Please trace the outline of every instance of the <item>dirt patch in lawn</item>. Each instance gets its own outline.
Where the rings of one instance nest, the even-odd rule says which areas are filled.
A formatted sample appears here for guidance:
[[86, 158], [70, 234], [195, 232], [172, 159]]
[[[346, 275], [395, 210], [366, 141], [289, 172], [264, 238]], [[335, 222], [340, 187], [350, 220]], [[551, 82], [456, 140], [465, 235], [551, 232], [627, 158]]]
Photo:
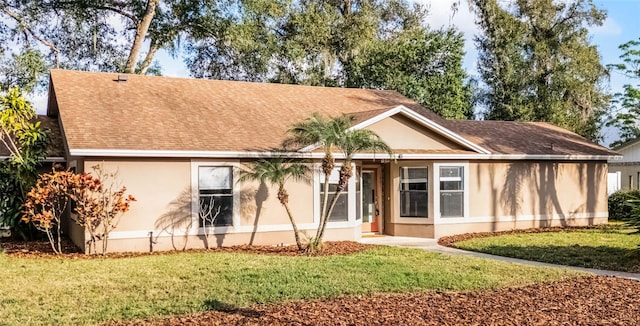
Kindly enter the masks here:
[[438, 239], [438, 244], [449, 247], [455, 247], [454, 243], [476, 238], [482, 238], [506, 235], [518, 234], [537, 233], [558, 232], [562, 232], [583, 230], [606, 229], [612, 228], [606, 224], [601, 226], [584, 226], [574, 227], [570, 226], [560, 227], [545, 227], [525, 229], [517, 229], [504, 231], [490, 232], [486, 232], [468, 233], [450, 236], [446, 236]]
[[[21, 241], [5, 238], [0, 240], [0, 250], [9, 256], [20, 257], [47, 258], [64, 258], [81, 259], [104, 258], [103, 256], [97, 255], [87, 255], [83, 253], [68, 240], [63, 241], [63, 254], [59, 255], [55, 255], [48, 241]], [[182, 251], [133, 252], [113, 253], [106, 254], [106, 258], [122, 258], [152, 255], [160, 255], [180, 253], [186, 253], [209, 252], [214, 253], [218, 252], [237, 253], [277, 255], [288, 256], [310, 256], [306, 252], [298, 250], [297, 246], [293, 245], [283, 246], [267, 246], [241, 245], [207, 249], [193, 249]], [[375, 247], [375, 245], [366, 244], [350, 241], [338, 241], [332, 242], [324, 242], [322, 251], [313, 255], [317, 256], [344, 255], [354, 254], [370, 248]]]
[[242, 309], [228, 307], [216, 302], [218, 310], [195, 315], [177, 316], [155, 321], [137, 321], [129, 324], [117, 323], [111, 325], [636, 325], [640, 319], [640, 282], [612, 277], [590, 276], [518, 288], [463, 293], [433, 292], [406, 294], [391, 294], [291, 302], [277, 305], [259, 305]]

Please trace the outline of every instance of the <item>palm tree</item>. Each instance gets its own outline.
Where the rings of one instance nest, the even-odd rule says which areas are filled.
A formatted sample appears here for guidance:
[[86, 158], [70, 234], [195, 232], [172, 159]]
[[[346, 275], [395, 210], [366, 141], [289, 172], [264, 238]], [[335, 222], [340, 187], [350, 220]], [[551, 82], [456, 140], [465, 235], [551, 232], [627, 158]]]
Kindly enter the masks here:
[[296, 243], [299, 250], [303, 250], [304, 248], [300, 239], [299, 232], [294, 218], [289, 206], [289, 195], [285, 187], [287, 180], [302, 181], [308, 181], [310, 177], [310, 168], [305, 162], [279, 158], [269, 160], [263, 159], [251, 164], [249, 171], [241, 171], [241, 175], [238, 182], [257, 181], [268, 183], [272, 185], [278, 186], [278, 192], [277, 197], [286, 210], [293, 229]]
[[[351, 130], [352, 116], [344, 115], [328, 119], [315, 112], [311, 117], [295, 124], [289, 131], [291, 137], [284, 142], [285, 148], [294, 145], [300, 147], [312, 145], [316, 145], [323, 149], [324, 153], [322, 168], [325, 178], [324, 182], [323, 203], [320, 220], [317, 233], [310, 243], [308, 249], [312, 251], [320, 249], [327, 223], [340, 194], [345, 188], [353, 173], [351, 165], [354, 154], [361, 151], [383, 151], [392, 155], [392, 151], [387, 144], [383, 142], [375, 132], [368, 130]], [[335, 166], [335, 159], [332, 154], [335, 149], [341, 150], [345, 156], [345, 162], [340, 170], [340, 179], [332, 202], [328, 206], [329, 184], [330, 175]]]
[[[345, 115], [336, 118], [328, 119], [317, 113], [313, 113], [312, 116], [300, 122], [294, 124], [288, 131], [290, 137], [283, 142], [283, 148], [299, 148], [312, 145], [316, 145], [323, 149], [324, 153], [324, 157], [322, 161], [322, 170], [325, 177], [324, 181], [323, 204], [320, 219], [320, 226], [325, 224], [328, 201], [330, 176], [335, 166], [335, 159], [332, 154], [333, 150], [337, 147], [340, 140], [351, 125], [353, 117]], [[316, 244], [320, 242], [316, 241], [318, 233], [316, 233], [316, 237], [310, 242]]]
[[343, 136], [338, 142], [337, 147], [341, 150], [344, 155], [344, 164], [340, 167], [339, 180], [335, 194], [329, 207], [326, 214], [327, 218], [323, 222], [319, 229], [319, 234], [315, 239], [314, 246], [319, 246], [325, 231], [327, 222], [332, 213], [340, 194], [345, 190], [349, 180], [353, 176], [352, 161], [354, 154], [365, 151], [370, 151], [374, 153], [379, 152], [384, 152], [393, 158], [393, 150], [374, 132], [367, 129], [355, 129], [357, 130], [347, 129]]

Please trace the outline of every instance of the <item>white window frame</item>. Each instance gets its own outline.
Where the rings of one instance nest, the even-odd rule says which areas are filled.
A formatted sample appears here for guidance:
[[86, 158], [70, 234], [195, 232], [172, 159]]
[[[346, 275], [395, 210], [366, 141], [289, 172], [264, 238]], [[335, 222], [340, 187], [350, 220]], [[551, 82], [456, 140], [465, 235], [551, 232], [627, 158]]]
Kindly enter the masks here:
[[[348, 206], [348, 216], [347, 221], [328, 221], [327, 228], [349, 228], [362, 223], [361, 220], [357, 221], [356, 218], [356, 184], [355, 180], [357, 176], [356, 169], [356, 164], [352, 163], [352, 167], [354, 172], [348, 183], [348, 190], [347, 194]], [[314, 174], [313, 178], [314, 182], [313, 215], [314, 225], [318, 225], [320, 220], [321, 212], [320, 214], [321, 209], [320, 196], [322, 195], [321, 186], [324, 182], [324, 174], [322, 171], [322, 165], [318, 163], [314, 165]], [[334, 180], [339, 177], [339, 170], [342, 164], [337, 162], [330, 178]]]
[[191, 211], [193, 227], [189, 231], [189, 235], [205, 235], [205, 229], [199, 226], [199, 211], [200, 207], [199, 200], [199, 167], [231, 167], [232, 171], [232, 184], [233, 208], [232, 225], [228, 226], [215, 226], [206, 228], [212, 233], [209, 234], [217, 234], [234, 233], [239, 231], [240, 221], [240, 197], [240, 188], [236, 183], [240, 166], [240, 161], [232, 162], [226, 161], [222, 162], [218, 161], [212, 161], [208, 162], [204, 161], [199, 161], [195, 162], [191, 162], [191, 190], [192, 200]]
[[[434, 180], [432, 189], [434, 190], [433, 195], [433, 206], [434, 224], [450, 224], [471, 222], [469, 218], [469, 188], [469, 162], [433, 162], [433, 171], [431, 174]], [[463, 216], [459, 217], [442, 217], [440, 207], [440, 167], [463, 167]]]

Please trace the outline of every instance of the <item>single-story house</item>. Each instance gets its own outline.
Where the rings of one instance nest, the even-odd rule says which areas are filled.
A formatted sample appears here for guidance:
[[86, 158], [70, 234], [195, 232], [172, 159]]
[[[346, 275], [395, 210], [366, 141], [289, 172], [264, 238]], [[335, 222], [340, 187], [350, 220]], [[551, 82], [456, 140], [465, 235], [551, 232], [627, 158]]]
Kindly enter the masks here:
[[618, 190], [627, 190], [640, 189], [640, 138], [636, 138], [613, 148], [613, 150], [622, 155], [621, 159], [609, 161], [609, 192], [611, 193]]
[[[110, 251], [145, 251], [203, 247], [207, 241], [199, 217], [201, 203], [213, 200], [219, 210], [210, 240], [218, 246], [245, 244], [288, 244], [294, 242], [286, 212], [277, 199], [277, 190], [261, 183], [237, 183], [238, 171], [257, 159], [277, 155], [291, 125], [317, 112], [327, 116], [352, 115], [355, 119], [353, 128], [366, 128], [374, 131], [394, 149], [394, 157], [378, 153], [360, 153], [355, 156], [355, 173], [328, 224], [325, 240], [357, 240], [366, 234], [376, 233], [390, 235], [432, 238], [461, 233], [563, 225], [593, 225], [607, 222], [607, 160], [618, 155], [569, 131], [544, 123], [446, 120], [397, 92], [389, 91], [128, 75], [60, 70], [51, 70], [47, 115], [59, 122], [67, 166], [86, 173], [96, 164], [103, 163], [106, 168], [118, 171], [122, 183], [137, 200], [110, 236]], [[314, 174], [311, 182], [289, 182], [291, 209], [301, 229], [312, 235], [318, 224], [320, 212], [322, 174], [319, 168], [323, 153], [314, 148], [302, 148], [284, 154], [313, 160]], [[85, 231], [70, 224], [68, 234], [79, 247], [86, 247]], [[337, 172], [330, 182], [337, 183]], [[333, 154], [340, 161], [340, 151]]]

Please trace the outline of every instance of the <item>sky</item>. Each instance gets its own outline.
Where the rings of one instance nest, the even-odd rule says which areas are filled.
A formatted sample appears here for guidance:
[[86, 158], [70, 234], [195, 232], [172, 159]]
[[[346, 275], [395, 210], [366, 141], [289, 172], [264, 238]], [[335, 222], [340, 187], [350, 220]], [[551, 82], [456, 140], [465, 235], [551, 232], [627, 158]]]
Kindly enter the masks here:
[[[621, 52], [618, 48], [619, 45], [629, 41], [640, 38], [640, 0], [595, 0], [594, 2], [598, 7], [607, 11], [608, 15], [604, 25], [590, 29], [592, 43], [598, 46], [604, 64], [618, 63]], [[433, 28], [454, 26], [465, 35], [465, 50], [464, 67], [470, 76], [478, 76], [476, 66], [477, 52], [473, 43], [473, 37], [480, 32], [474, 21], [474, 16], [469, 10], [466, 0], [461, 0], [461, 6], [456, 14], [452, 16], [451, 4], [456, 0], [415, 0], [429, 7], [429, 14], [426, 23]], [[159, 51], [155, 56], [162, 67], [163, 75], [175, 77], [189, 77], [189, 72], [181, 58], [173, 58], [165, 51]], [[623, 85], [631, 83], [640, 83], [640, 81], [632, 81], [619, 74], [614, 72], [610, 78], [608, 90], [613, 93], [621, 91]], [[617, 139], [618, 135], [617, 130], [610, 128], [604, 128], [603, 133], [604, 139], [603, 143], [608, 144]], [[44, 113], [46, 109], [46, 93], [34, 99], [34, 103], [39, 113]]]

